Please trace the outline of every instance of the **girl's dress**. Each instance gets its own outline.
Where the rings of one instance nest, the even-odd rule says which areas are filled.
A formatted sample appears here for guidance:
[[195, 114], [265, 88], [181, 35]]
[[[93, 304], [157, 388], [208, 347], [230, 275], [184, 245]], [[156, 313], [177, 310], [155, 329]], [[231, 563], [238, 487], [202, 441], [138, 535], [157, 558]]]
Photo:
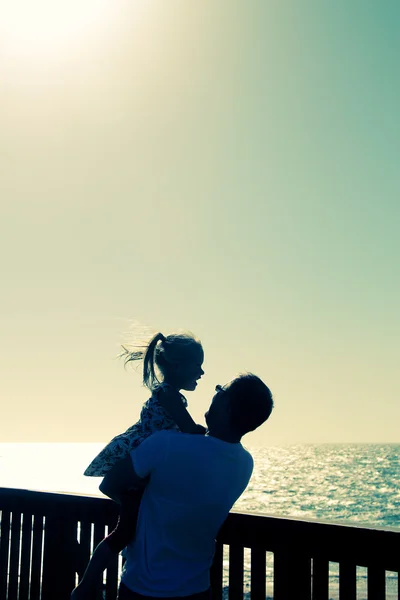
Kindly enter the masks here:
[[[144, 404], [141, 411], [139, 421], [126, 430], [125, 432], [114, 437], [107, 445], [93, 460], [84, 472], [84, 476], [98, 477], [102, 477], [120, 460], [126, 457], [132, 449], [136, 448], [141, 442], [153, 433], [160, 430], [171, 429], [179, 430], [178, 426], [158, 400], [159, 392], [170, 385], [166, 384], [161, 384], [152, 391], [152, 395]], [[181, 393], [179, 395], [186, 408], [188, 404], [186, 399]]]

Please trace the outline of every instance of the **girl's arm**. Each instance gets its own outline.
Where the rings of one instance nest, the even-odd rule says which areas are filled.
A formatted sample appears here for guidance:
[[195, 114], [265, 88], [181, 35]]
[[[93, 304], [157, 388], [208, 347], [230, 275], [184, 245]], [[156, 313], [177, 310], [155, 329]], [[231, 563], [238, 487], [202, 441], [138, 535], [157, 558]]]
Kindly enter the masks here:
[[205, 428], [195, 423], [188, 411], [184, 405], [178, 392], [172, 390], [172, 389], [168, 387], [160, 390], [158, 395], [158, 399], [160, 403], [183, 433], [205, 433]]

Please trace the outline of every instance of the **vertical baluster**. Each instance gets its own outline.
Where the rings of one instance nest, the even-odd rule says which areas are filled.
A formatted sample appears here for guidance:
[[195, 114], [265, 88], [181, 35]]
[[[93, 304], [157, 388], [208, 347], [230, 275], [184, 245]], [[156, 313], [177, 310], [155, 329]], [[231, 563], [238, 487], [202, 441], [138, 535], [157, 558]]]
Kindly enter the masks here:
[[106, 583], [105, 587], [106, 595], [106, 600], [115, 600], [117, 594], [118, 584], [119, 583], [118, 578], [118, 567], [119, 555], [116, 555], [112, 560], [106, 571]]
[[274, 553], [274, 600], [288, 600], [289, 596], [288, 585], [289, 577], [290, 577], [287, 552], [282, 549], [277, 549]]
[[229, 547], [229, 600], [243, 600], [244, 569], [244, 550], [242, 546], [231, 544]]
[[34, 515], [32, 533], [32, 552], [31, 565], [30, 588], [30, 598], [35, 600], [40, 598], [41, 588], [42, 563], [43, 545], [43, 540], [44, 518], [40, 515]]
[[368, 575], [367, 579], [368, 593], [368, 598], [372, 598], [374, 600], [385, 600], [386, 590], [386, 574], [385, 570], [381, 567], [377, 566], [368, 567]]
[[95, 524], [94, 522], [93, 541], [93, 549], [95, 549], [100, 542], [104, 539], [105, 535], [105, 524], [100, 522], [96, 522]]
[[312, 596], [313, 600], [329, 600], [329, 561], [325, 558], [321, 557], [317, 557], [313, 559], [312, 578]]
[[[120, 556], [118, 553], [112, 560], [107, 568], [105, 573], [106, 577], [105, 588], [105, 596], [106, 600], [115, 600], [117, 593], [119, 582], [118, 572], [119, 568], [119, 560]], [[117, 523], [117, 519], [113, 519], [107, 523], [108, 529], [108, 534], [115, 529]]]
[[55, 515], [46, 515], [45, 521], [44, 536], [43, 559], [42, 594], [42, 600], [51, 600], [58, 596], [58, 582], [60, 575], [58, 572], [58, 564], [63, 558], [59, 551], [61, 550], [59, 541], [60, 535], [60, 521]]
[[64, 508], [63, 513], [50, 515], [46, 517], [43, 565], [42, 600], [69, 600], [75, 581], [75, 569], [71, 554], [76, 550], [76, 537], [77, 523], [68, 514], [67, 508]]
[[304, 600], [311, 600], [311, 589], [312, 585], [311, 572], [311, 558], [304, 554], [301, 548], [296, 548], [296, 550], [292, 557], [290, 585], [291, 595], [294, 596], [297, 594]]
[[91, 553], [91, 532], [92, 524], [88, 521], [80, 521], [80, 531], [79, 552], [80, 558], [79, 562], [78, 569], [79, 578], [81, 579], [89, 561]]
[[29, 600], [29, 589], [31, 550], [32, 528], [32, 514], [23, 513], [22, 537], [21, 558], [19, 592], [18, 600]]
[[0, 543], [0, 600], [7, 600], [8, 590], [8, 569], [9, 549], [10, 527], [10, 512], [2, 509], [1, 514]]
[[[100, 542], [104, 539], [105, 535], [105, 523], [94, 523], [93, 549], [95, 549]], [[102, 600], [103, 596], [103, 575], [101, 578], [101, 582], [96, 591], [96, 600]]]
[[340, 600], [356, 600], [356, 565], [344, 561], [339, 563], [339, 588]]
[[212, 593], [212, 600], [222, 600], [223, 580], [223, 544], [217, 541], [213, 562], [210, 573], [210, 577]]
[[301, 547], [297, 546], [290, 546], [284, 550], [282, 549], [274, 553], [274, 600], [285, 600], [298, 597], [304, 600], [311, 600], [311, 559], [303, 553]]
[[251, 548], [251, 600], [265, 600], [266, 596], [266, 551], [261, 549]]
[[63, 576], [64, 580], [63, 593], [65, 593], [66, 600], [70, 600], [70, 595], [72, 590], [75, 586], [76, 574], [77, 569], [81, 565], [81, 560], [77, 538], [78, 523], [75, 517], [71, 515], [66, 518], [63, 523], [62, 538], [63, 550], [65, 558], [65, 563], [63, 566]]
[[17, 600], [18, 594], [19, 556], [21, 528], [21, 513], [17, 512], [12, 512], [11, 535], [10, 560], [9, 569], [9, 577], [8, 600]]

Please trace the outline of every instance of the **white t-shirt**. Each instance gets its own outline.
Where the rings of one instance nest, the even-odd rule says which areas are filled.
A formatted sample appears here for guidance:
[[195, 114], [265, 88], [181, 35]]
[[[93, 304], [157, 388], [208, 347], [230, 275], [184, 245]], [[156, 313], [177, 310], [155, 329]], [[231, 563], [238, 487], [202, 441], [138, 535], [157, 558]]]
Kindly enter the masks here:
[[234, 503], [246, 488], [253, 470], [253, 459], [240, 443], [231, 444], [210, 436], [184, 434], [176, 431], [160, 431], [150, 436], [131, 452], [134, 469], [141, 478], [150, 477], [141, 502], [135, 540], [127, 547], [125, 564], [122, 576], [122, 583], [133, 591], [146, 596], [165, 597], [186, 596], [207, 590], [210, 584], [209, 573], [215, 549], [215, 538]]

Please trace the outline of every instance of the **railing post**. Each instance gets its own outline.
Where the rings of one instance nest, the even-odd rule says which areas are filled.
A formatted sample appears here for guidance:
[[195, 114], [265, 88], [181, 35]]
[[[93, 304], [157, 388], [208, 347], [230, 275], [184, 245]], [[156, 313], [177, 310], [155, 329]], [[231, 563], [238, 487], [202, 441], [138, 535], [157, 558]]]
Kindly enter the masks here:
[[258, 548], [251, 548], [251, 600], [265, 600], [266, 596], [266, 551]]
[[243, 600], [244, 576], [244, 548], [238, 544], [230, 544], [229, 549], [229, 600]]
[[222, 600], [223, 594], [222, 592], [223, 588], [223, 544], [217, 541], [213, 562], [210, 573], [211, 588], [212, 594], [212, 600]]
[[312, 567], [312, 600], [329, 600], [329, 562], [327, 558], [320, 556], [313, 558]]
[[35, 514], [33, 518], [32, 537], [32, 545], [31, 568], [30, 585], [29, 596], [30, 600], [35, 600], [40, 597], [40, 593], [42, 569], [43, 541], [44, 519], [43, 515], [39, 515]]
[[[385, 596], [386, 576], [385, 569], [380, 566], [375, 566], [371, 567], [368, 567], [367, 585], [368, 587], [368, 598], [372, 598], [375, 600], [385, 600]], [[400, 598], [400, 585], [399, 587], [398, 594]]]
[[291, 546], [285, 549], [279, 548], [274, 554], [274, 600], [286, 600], [299, 597], [303, 600], [311, 600], [311, 559], [304, 555], [299, 546]]
[[19, 589], [18, 600], [28, 600], [29, 596], [29, 578], [31, 558], [32, 527], [33, 517], [31, 514], [24, 512], [23, 514], [22, 537], [20, 561], [20, 572]]
[[71, 592], [75, 585], [75, 574], [76, 568], [74, 564], [74, 559], [76, 555], [76, 525], [67, 515], [64, 517], [58, 514], [52, 514], [46, 517], [45, 526], [43, 565], [42, 594], [42, 600], [69, 600]]
[[357, 593], [356, 586], [356, 565], [347, 561], [341, 561], [339, 564], [339, 588], [340, 600], [356, 600]]

